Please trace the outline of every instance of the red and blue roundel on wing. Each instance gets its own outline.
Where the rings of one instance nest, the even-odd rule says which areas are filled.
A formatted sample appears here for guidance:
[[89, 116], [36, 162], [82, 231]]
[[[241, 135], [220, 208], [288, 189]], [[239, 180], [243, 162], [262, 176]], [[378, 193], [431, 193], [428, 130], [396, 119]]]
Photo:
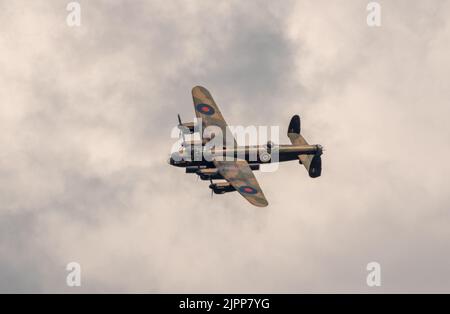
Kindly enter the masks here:
[[211, 106], [207, 104], [200, 104], [196, 105], [196, 110], [201, 113], [207, 115], [213, 115], [215, 112], [214, 108]]
[[239, 189], [239, 190], [241, 193], [250, 194], [256, 194], [257, 192], [257, 190], [250, 186], [241, 186]]

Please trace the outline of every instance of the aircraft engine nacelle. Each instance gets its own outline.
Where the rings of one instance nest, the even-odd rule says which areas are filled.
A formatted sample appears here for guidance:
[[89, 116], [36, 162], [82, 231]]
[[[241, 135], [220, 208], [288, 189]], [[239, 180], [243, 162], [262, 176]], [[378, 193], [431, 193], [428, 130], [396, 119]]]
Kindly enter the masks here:
[[217, 180], [224, 179], [222, 175], [218, 173], [217, 174], [209, 175], [203, 175], [201, 174], [199, 175], [201, 180], [205, 181], [212, 180]]
[[230, 192], [236, 191], [234, 187], [230, 184], [227, 182], [224, 182], [220, 183], [216, 183], [210, 184], [209, 188], [212, 189], [215, 194], [224, 194]]
[[207, 180], [224, 179], [222, 175], [219, 173], [217, 168], [209, 168], [205, 169], [201, 169], [196, 172], [199, 176], [201, 180]]
[[194, 146], [205, 146], [209, 141], [209, 139], [208, 138], [204, 138], [200, 141], [196, 140], [190, 141], [185, 141], [183, 144], [182, 142], [182, 146], [186, 147], [190, 147], [188, 148], [193, 149]]
[[196, 124], [193, 122], [186, 122], [178, 125], [178, 127], [181, 131], [182, 133], [187, 134], [192, 134], [196, 132], [197, 132], [198, 128]]
[[185, 168], [185, 172], [188, 173], [196, 173], [201, 170], [206, 169], [206, 166], [188, 166]]

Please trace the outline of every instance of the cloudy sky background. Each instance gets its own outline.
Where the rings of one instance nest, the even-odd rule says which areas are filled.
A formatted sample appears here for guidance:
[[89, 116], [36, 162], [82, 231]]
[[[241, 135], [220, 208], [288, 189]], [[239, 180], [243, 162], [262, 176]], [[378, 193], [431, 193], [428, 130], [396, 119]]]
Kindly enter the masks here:
[[[370, 28], [366, 23], [368, 1], [81, 1], [82, 26], [69, 28], [66, 24], [66, 1], [0, 1], [0, 292], [450, 292], [449, 212], [450, 98], [448, 79], [450, 72], [450, 1], [379, 1], [382, 7], [382, 27]], [[266, 209], [252, 207], [235, 192], [210, 199], [209, 184], [165, 163], [174, 140], [169, 136], [179, 112], [186, 122], [194, 117], [190, 89], [199, 83], [212, 92], [228, 122], [233, 125], [281, 125], [281, 143], [289, 143], [285, 133], [291, 115], [301, 114], [303, 134], [310, 142], [325, 145], [323, 177], [313, 180], [297, 162], [282, 164], [276, 173], [256, 173], [270, 204]], [[75, 261], [82, 265], [82, 287], [66, 287], [66, 264]], [[366, 265], [375, 260], [382, 266], [382, 287], [366, 287]]]

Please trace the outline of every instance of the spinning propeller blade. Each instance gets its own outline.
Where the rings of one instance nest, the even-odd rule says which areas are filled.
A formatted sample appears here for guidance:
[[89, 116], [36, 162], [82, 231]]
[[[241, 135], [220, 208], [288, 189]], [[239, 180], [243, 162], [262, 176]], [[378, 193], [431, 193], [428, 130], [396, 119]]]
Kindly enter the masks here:
[[185, 140], [185, 135], [182, 129], [182, 123], [181, 119], [180, 114], [177, 115], [178, 119], [178, 123], [179, 122], [178, 126], [180, 130], [179, 138], [180, 137], [182, 137], [183, 141], [183, 143], [187, 142]]
[[[213, 197], [214, 192], [212, 188], [211, 189], [211, 200]], [[213, 184], [213, 182], [211, 178], [210, 179], [210, 183]]]

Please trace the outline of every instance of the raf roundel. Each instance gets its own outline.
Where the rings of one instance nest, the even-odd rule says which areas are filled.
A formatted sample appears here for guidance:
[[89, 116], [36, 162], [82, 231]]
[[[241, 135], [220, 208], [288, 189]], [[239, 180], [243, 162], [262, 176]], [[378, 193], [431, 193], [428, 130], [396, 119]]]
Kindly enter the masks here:
[[256, 194], [257, 192], [257, 190], [250, 186], [243, 186], [239, 188], [239, 190], [241, 193], [250, 194]]
[[215, 112], [214, 108], [211, 106], [207, 104], [200, 104], [196, 105], [196, 110], [201, 113], [207, 115], [213, 115]]

